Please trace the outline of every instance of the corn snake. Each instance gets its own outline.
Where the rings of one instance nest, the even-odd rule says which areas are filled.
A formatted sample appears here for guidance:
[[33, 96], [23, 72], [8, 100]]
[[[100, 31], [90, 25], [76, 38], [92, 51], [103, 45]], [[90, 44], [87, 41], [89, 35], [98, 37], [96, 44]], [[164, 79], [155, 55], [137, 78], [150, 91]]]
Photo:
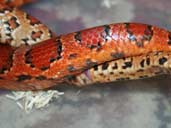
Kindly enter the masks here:
[[[154, 76], [159, 74], [168, 73], [169, 65], [170, 61], [169, 61], [171, 45], [171, 37], [170, 32], [154, 26], [136, 23], [120, 23], [100, 26], [68, 34], [55, 37], [55, 35], [44, 25], [40, 23], [37, 19], [16, 8], [7, 7], [9, 6], [19, 6], [23, 3], [4, 5], [4, 2], [0, 8], [1, 17], [0, 18], [2, 20], [0, 38], [1, 43], [5, 43], [0, 45], [0, 86], [1, 88], [17, 90], [35, 90], [48, 88], [64, 81], [68, 81], [71, 83], [82, 86], [99, 82], [106, 82], [125, 79], [136, 79], [146, 77]], [[13, 46], [18, 46], [24, 43], [24, 45], [17, 48]], [[160, 63], [161, 60], [164, 63]]]

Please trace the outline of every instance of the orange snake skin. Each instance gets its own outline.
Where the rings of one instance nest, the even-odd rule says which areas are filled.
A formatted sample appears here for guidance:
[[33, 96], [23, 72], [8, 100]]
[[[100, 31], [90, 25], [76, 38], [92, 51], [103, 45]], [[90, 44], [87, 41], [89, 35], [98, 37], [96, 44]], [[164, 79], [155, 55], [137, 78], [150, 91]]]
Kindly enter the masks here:
[[[56, 85], [61, 82], [70, 80], [71, 77], [79, 75], [101, 65], [110, 61], [119, 63], [120, 59], [146, 55], [158, 52], [163, 52], [167, 53], [171, 52], [171, 33], [164, 29], [149, 25], [137, 23], [125, 23], [109, 24], [63, 35], [56, 36], [43, 24], [35, 18], [16, 8], [12, 8], [8, 6], [19, 6], [23, 4], [22, 2], [30, 2], [30, 0], [20, 0], [20, 2], [9, 3], [2, 0], [0, 7], [0, 21], [1, 19], [0, 29], [0, 89], [19, 90], [36, 90], [45, 89]], [[161, 62], [160, 58], [157, 59]]]

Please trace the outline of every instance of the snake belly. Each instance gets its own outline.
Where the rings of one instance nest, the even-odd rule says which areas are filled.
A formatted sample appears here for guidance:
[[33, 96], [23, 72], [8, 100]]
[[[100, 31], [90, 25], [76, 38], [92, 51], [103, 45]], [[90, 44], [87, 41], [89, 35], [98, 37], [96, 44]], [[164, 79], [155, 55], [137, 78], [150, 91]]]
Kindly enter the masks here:
[[[49, 88], [68, 79], [72, 76], [80, 77], [84, 74], [91, 72], [90, 79], [94, 80], [89, 83], [114, 81], [120, 79], [129, 77], [127, 76], [135, 73], [135, 80], [142, 76], [142, 72], [148, 76], [152, 76], [157, 74], [154, 69], [170, 69], [166, 66], [161, 66], [160, 63], [152, 63], [151, 60], [149, 65], [145, 65], [144, 68], [134, 66], [140, 64], [140, 61], [134, 61], [137, 60], [149, 59], [158, 62], [160, 58], [157, 57], [156, 53], [160, 54], [160, 57], [170, 57], [171, 47], [171, 35], [169, 31], [155, 26], [138, 23], [121, 23], [104, 25], [67, 34], [58, 36], [54, 36], [52, 32], [48, 28], [35, 18], [18, 9], [9, 7], [2, 4], [0, 7], [0, 18], [3, 22], [0, 28], [0, 41], [4, 44], [0, 44], [0, 88], [15, 90], [36, 90]], [[108, 69], [105, 71], [109, 72], [109, 67], [115, 63], [130, 65], [127, 61], [132, 59], [131, 72], [127, 72], [127, 68], [124, 69], [118, 68], [106, 75], [98, 75], [101, 74], [105, 74], [104, 72], [98, 73], [101, 69]], [[21, 33], [25, 30], [25, 35], [16, 37], [18, 33]], [[88, 83], [78, 84], [74, 83], [78, 85], [87, 85]], [[23, 24], [27, 24], [27, 27], [24, 28]], [[40, 29], [35, 26], [41, 25]], [[163, 70], [164, 73], [168, 71]]]
[[68, 82], [81, 87], [84, 86], [100, 83], [106, 83], [116, 81], [131, 80], [149, 78], [155, 76], [163, 75], [166, 74], [170, 74], [171, 68], [171, 52], [153, 52], [146, 55], [143, 55], [125, 58], [120, 59], [113, 61], [106, 62], [100, 65], [97, 65], [92, 68], [87, 70], [76, 76], [70, 76], [70, 78], [68, 78]]

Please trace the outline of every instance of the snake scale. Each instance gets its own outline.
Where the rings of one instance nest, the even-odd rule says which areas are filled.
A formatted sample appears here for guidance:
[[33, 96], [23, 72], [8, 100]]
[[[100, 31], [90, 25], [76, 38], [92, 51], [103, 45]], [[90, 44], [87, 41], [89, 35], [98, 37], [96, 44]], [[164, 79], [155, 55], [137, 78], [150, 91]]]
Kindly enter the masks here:
[[78, 86], [84, 86], [96, 83], [110, 82], [118, 80], [125, 80], [145, 78], [163, 74], [167, 74], [170, 73], [171, 61], [171, 33], [167, 30], [150, 25], [138, 23], [124, 23], [108, 24], [63, 35], [57, 36], [45, 25], [35, 18], [20, 9], [16, 8], [16, 6], [20, 6], [25, 3], [31, 2], [31, 0], [17, 0], [11, 1], [1, 0], [0, 5], [0, 84], [0, 89], [19, 90], [39, 90], [48, 88], [60, 84], [62, 82], [67, 82], [70, 84], [74, 84]]

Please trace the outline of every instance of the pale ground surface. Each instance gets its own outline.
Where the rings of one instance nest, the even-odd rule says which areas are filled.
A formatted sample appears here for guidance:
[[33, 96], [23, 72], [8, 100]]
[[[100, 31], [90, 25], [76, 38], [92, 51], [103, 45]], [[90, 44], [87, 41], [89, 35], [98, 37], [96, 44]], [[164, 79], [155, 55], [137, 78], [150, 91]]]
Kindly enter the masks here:
[[[0, 100], [0, 128], [75, 128], [114, 128], [112, 127], [121, 128], [171, 128], [171, 97], [170, 76], [164, 76], [151, 79], [120, 82], [115, 82], [115, 83], [99, 85], [83, 88], [67, 87], [69, 86], [58, 87], [58, 90], [66, 93], [64, 95], [52, 102], [50, 106], [41, 110], [34, 110], [29, 114], [27, 114], [18, 107], [15, 102], [5, 97], [6, 92], [1, 91]], [[168, 8], [171, 4], [170, 0], [164, 0], [165, 2], [157, 0], [139, 0], [137, 3], [136, 0], [71, 0], [53, 0], [49, 2], [48, 0], [40, 0], [40, 2], [33, 6], [31, 5], [24, 9], [43, 21], [55, 31], [59, 34], [79, 30], [87, 27], [100, 25], [101, 24], [117, 22], [134, 21], [153, 24], [163, 27], [171, 28], [171, 20], [170, 16], [171, 12]]]

